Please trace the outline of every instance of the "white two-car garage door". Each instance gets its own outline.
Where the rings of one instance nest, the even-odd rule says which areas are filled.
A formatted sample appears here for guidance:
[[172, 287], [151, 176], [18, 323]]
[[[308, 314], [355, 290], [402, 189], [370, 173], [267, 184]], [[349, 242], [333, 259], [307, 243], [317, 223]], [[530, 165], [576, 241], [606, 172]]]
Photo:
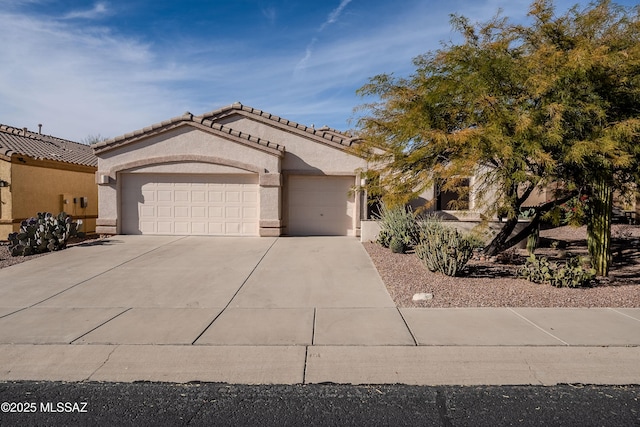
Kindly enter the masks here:
[[355, 176], [319, 176], [289, 175], [288, 180], [288, 221], [287, 234], [292, 235], [354, 235], [355, 197], [352, 190], [355, 180]]
[[257, 236], [259, 211], [257, 175], [253, 174], [222, 175], [130, 173], [122, 175], [122, 233], [127, 234], [205, 235]]

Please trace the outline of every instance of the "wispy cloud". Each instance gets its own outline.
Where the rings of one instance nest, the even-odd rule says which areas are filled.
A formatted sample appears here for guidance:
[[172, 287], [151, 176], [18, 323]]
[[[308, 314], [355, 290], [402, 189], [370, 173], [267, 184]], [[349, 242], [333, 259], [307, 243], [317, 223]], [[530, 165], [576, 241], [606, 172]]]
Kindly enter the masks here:
[[58, 22], [32, 16], [0, 14], [0, 54], [12, 67], [0, 67], [0, 81], [13, 83], [0, 86], [0, 117], [11, 125], [32, 127], [37, 123], [44, 123], [46, 132], [64, 137], [79, 139], [86, 135], [99, 133], [106, 136], [115, 136], [129, 129], [138, 128], [131, 123], [161, 120], [156, 111], [163, 111], [170, 116], [172, 98], [179, 104], [179, 96], [167, 89], [168, 84], [188, 78], [186, 71], [159, 62], [149, 46], [134, 39], [115, 36], [104, 30], [78, 27], [67, 22]]
[[294, 71], [294, 75], [298, 75], [301, 72], [307, 68], [308, 63], [310, 60], [312, 55], [313, 49], [318, 40], [315, 36], [307, 46], [305, 51], [305, 55], [296, 65]]
[[97, 19], [103, 17], [109, 13], [106, 2], [98, 2], [94, 4], [93, 8], [86, 10], [75, 10], [68, 13], [63, 16], [63, 19]]
[[[352, 0], [341, 0], [339, 6], [330, 13], [322, 24], [318, 30], [319, 33], [323, 31], [328, 26], [336, 22], [342, 13], [345, 8]], [[296, 75], [306, 68], [308, 63], [311, 58], [315, 44], [318, 42], [318, 37], [314, 37], [311, 41], [307, 46], [305, 51], [305, 55], [296, 65], [294, 69], [294, 75]]]
[[[355, 22], [343, 31], [321, 34], [316, 26], [295, 29], [298, 34], [306, 33], [309, 38], [290, 42], [298, 48], [264, 49], [265, 44], [256, 45], [255, 34], [240, 28], [228, 36], [204, 37], [195, 31], [181, 37], [171, 34], [167, 41], [145, 39], [146, 34], [105, 26], [81, 19], [54, 20], [39, 13], [10, 13], [0, 6], [0, 56], [8, 66], [0, 68], [0, 122], [18, 127], [44, 124], [43, 132], [78, 140], [90, 135], [117, 136], [190, 111], [197, 114], [239, 101], [304, 124], [328, 125], [343, 130], [353, 108], [362, 102], [354, 93], [368, 78], [381, 73], [409, 74], [413, 71], [412, 58], [429, 50], [437, 49], [441, 40], [455, 36], [450, 29], [447, 15], [458, 10], [475, 20], [484, 20], [494, 15], [498, 6], [504, 7], [506, 16], [524, 18], [527, 0], [447, 0], [457, 4], [408, 0], [405, 7], [395, 9], [379, 19], [378, 9], [364, 17], [360, 2], [349, 3], [344, 0], [331, 13], [315, 19], [329, 25], [346, 20], [345, 11], [353, 8], [355, 13], [348, 18]], [[380, 10], [385, 10], [388, 5], [378, 3]], [[568, 4], [573, 0], [560, 0]], [[276, 17], [284, 21], [284, 15]]]
[[260, 9], [261, 10], [263, 15], [267, 20], [270, 24], [274, 24], [276, 22], [277, 18], [277, 11], [275, 7], [271, 6]]
[[336, 22], [342, 13], [345, 8], [352, 0], [342, 0], [338, 7], [331, 12], [328, 16], [325, 22], [320, 27], [319, 31], [323, 31], [326, 27]]

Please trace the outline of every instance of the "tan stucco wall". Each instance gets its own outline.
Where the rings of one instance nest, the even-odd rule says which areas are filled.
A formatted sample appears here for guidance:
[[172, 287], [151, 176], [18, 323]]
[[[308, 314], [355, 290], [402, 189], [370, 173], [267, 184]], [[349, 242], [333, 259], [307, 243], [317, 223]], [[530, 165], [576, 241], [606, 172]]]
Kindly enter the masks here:
[[[13, 231], [11, 210], [12, 212], [12, 200], [10, 187], [0, 187], [0, 240], [4, 240], [9, 233]], [[10, 158], [0, 158], [0, 180], [10, 183], [11, 181], [11, 167]]]
[[[257, 168], [276, 172], [279, 167], [279, 158], [274, 155], [270, 155], [250, 144], [240, 144], [190, 126], [184, 126], [166, 132], [156, 136], [133, 142], [122, 147], [99, 154], [99, 172], [106, 172], [134, 162], [149, 161], [147, 165], [165, 163], [174, 158], [185, 155], [217, 158], [225, 164], [241, 168], [241, 164], [253, 165]], [[129, 168], [145, 166], [146, 165], [136, 165]], [[189, 161], [187, 158], [181, 161]]]
[[332, 146], [331, 142], [324, 142], [320, 139], [316, 140], [310, 140], [313, 136], [306, 132], [293, 129], [286, 131], [276, 127], [238, 115], [234, 115], [220, 122], [235, 129], [286, 147], [286, 151], [282, 165], [282, 171], [290, 173], [305, 173], [335, 175], [353, 175], [355, 170], [361, 168], [366, 168], [367, 164], [365, 160], [344, 151], [342, 147]]
[[[0, 238], [5, 239], [8, 234], [19, 229], [21, 220], [34, 216], [39, 212], [50, 212], [54, 214], [64, 211], [76, 219], [82, 219], [84, 232], [95, 232], [98, 209], [98, 190], [95, 181], [95, 168], [61, 164], [57, 162], [41, 161], [22, 157], [26, 164], [14, 158], [12, 163], [0, 161], [3, 179], [9, 182], [11, 186], [0, 189], [0, 197], [2, 201], [2, 206], [1, 218], [3, 222], [0, 226]], [[86, 207], [81, 207], [80, 197], [87, 197]], [[9, 168], [9, 178], [3, 178]], [[65, 205], [62, 200], [68, 200]]]

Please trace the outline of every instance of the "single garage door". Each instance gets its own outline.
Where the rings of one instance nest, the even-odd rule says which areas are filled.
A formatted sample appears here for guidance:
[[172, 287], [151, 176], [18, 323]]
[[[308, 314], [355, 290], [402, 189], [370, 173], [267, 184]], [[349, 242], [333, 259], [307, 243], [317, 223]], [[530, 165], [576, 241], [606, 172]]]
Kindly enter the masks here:
[[350, 191], [355, 181], [355, 176], [311, 176], [291, 175], [288, 179], [288, 223], [287, 234], [292, 235], [354, 235], [355, 197]]
[[252, 174], [226, 175], [158, 174], [131, 173], [123, 175], [121, 190], [122, 194], [122, 230], [124, 234], [207, 235], [221, 235], [254, 236], [258, 235], [258, 194], [257, 175]]

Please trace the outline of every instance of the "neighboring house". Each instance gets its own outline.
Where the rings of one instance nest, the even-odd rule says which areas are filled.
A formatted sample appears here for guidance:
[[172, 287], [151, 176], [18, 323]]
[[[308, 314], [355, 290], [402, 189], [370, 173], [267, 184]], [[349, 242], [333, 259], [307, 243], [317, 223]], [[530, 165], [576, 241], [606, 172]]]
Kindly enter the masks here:
[[357, 139], [332, 129], [308, 127], [241, 104], [235, 104], [197, 117], [189, 113], [92, 146], [98, 158], [99, 210], [97, 233], [113, 234], [225, 235], [242, 236], [315, 235], [359, 235], [363, 193], [354, 190], [360, 182], [357, 170], [366, 167], [366, 162], [348, 149]]
[[22, 221], [35, 215], [39, 212], [50, 212], [54, 214], [64, 211], [74, 218], [83, 220], [83, 232], [94, 232], [98, 209], [97, 204], [97, 186], [95, 180], [95, 173], [97, 169], [97, 159], [89, 146], [36, 132], [4, 125], [0, 125], [0, 240], [6, 239], [9, 233], [18, 230]]

